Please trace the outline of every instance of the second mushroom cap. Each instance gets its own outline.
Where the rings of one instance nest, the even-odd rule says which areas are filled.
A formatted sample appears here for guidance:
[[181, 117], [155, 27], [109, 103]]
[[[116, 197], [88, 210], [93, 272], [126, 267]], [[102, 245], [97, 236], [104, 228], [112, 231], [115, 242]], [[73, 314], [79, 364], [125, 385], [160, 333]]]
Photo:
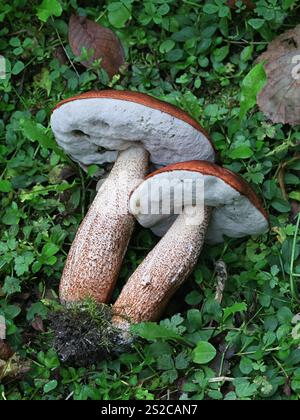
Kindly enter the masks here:
[[[172, 224], [177, 214], [171, 211], [180, 207], [182, 202], [182, 194], [175, 193], [181, 190], [185, 196], [184, 205], [189, 206], [194, 205], [196, 190], [187, 195], [187, 189], [193, 189], [197, 180], [203, 182], [203, 195], [204, 205], [213, 208], [211, 220], [206, 237], [206, 242], [217, 243], [224, 241], [224, 235], [229, 237], [238, 238], [249, 235], [255, 235], [265, 233], [268, 229], [268, 217], [259, 199], [248, 183], [237, 174], [210, 162], [198, 161], [190, 161], [167, 166], [152, 173], [135, 189], [130, 198], [130, 210], [142, 226], [150, 228], [157, 236], [163, 236]], [[162, 207], [164, 198], [172, 201], [170, 215], [163, 212]], [[155, 206], [155, 211], [151, 213], [151, 207]]]

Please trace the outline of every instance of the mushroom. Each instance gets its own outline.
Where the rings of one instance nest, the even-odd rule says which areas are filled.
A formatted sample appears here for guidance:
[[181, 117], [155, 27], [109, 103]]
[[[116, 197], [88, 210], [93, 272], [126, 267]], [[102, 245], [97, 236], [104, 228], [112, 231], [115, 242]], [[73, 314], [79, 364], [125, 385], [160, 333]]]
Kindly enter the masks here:
[[145, 176], [149, 160], [156, 168], [173, 163], [196, 158], [213, 161], [215, 156], [214, 149], [207, 135], [200, 125], [185, 112], [174, 106], [141, 93], [127, 91], [105, 90], [97, 92], [89, 92], [64, 100], [57, 105], [51, 116], [51, 126], [57, 142], [71, 158], [85, 167], [91, 164], [99, 164], [115, 162], [110, 174], [101, 186], [86, 216], [80, 226], [70, 250], [60, 283], [60, 298], [63, 303], [83, 301], [89, 297], [98, 302], [107, 302], [111, 296], [134, 225], [134, 217], [128, 211], [129, 194]]
[[[240, 238], [246, 235], [255, 235], [265, 233], [268, 228], [268, 217], [258, 197], [248, 184], [238, 175], [213, 163], [201, 161], [191, 161], [171, 165], [151, 173], [133, 192], [130, 199], [130, 210], [141, 225], [151, 229], [162, 238], [139, 266], [126, 283], [113, 307], [114, 317], [112, 323], [123, 331], [121, 342], [130, 338], [128, 331], [130, 324], [145, 321], [155, 321], [160, 317], [168, 301], [193, 270], [205, 241], [213, 244], [222, 242], [225, 235], [234, 238]], [[178, 215], [174, 214], [178, 208]]]

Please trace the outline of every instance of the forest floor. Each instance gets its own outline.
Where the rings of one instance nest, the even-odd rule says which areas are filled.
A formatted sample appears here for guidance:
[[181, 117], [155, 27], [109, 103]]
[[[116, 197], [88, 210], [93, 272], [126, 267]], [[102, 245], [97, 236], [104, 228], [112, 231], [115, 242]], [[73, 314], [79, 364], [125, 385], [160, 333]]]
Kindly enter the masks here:
[[[255, 60], [275, 37], [299, 23], [299, 2], [291, 0], [258, 0], [255, 9], [229, 8], [225, 0], [198, 1], [181, 0], [114, 0], [81, 2], [74, 0], [15, 1], [1, 0], [0, 8], [0, 63], [6, 62], [6, 75], [0, 79], [0, 314], [5, 319], [7, 343], [14, 353], [8, 363], [0, 360], [0, 399], [148, 399], [232, 399], [300, 399], [300, 352], [299, 317], [300, 237], [299, 233], [300, 209], [300, 134], [299, 127], [271, 123], [258, 109], [245, 84], [245, 79], [255, 64]], [[236, 240], [230, 239], [217, 246], [206, 246], [192, 275], [172, 300], [158, 326], [142, 325], [132, 350], [87, 367], [76, 367], [61, 363], [52, 347], [52, 335], [48, 319], [52, 301], [57, 301], [58, 285], [69, 248], [78, 227], [95, 195], [96, 182], [92, 175], [99, 169], [93, 165], [86, 174], [57, 147], [49, 125], [51, 110], [62, 99], [85, 91], [110, 87], [144, 92], [181, 107], [203, 125], [210, 134], [224, 166], [242, 175], [261, 197], [270, 215], [270, 231], [265, 235]], [[115, 31], [124, 46], [127, 66], [111, 82], [98, 63], [86, 70], [73, 54], [68, 43], [68, 22], [72, 13], [83, 15]], [[125, 257], [113, 301], [126, 280], [158, 240], [149, 230], [137, 226]], [[215, 300], [216, 282], [215, 263], [219, 259], [226, 264], [228, 276], [221, 303]], [[255, 89], [256, 79], [251, 80], [251, 73], [246, 82]]]

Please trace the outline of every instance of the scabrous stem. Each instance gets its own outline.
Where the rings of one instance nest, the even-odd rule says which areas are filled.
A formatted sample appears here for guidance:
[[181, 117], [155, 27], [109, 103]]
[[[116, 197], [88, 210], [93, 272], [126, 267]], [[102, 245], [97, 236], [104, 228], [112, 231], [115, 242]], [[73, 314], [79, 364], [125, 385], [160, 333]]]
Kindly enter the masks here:
[[199, 216], [202, 213], [201, 223], [193, 219], [185, 207], [183, 214], [178, 216], [172, 226], [156, 246], [147, 256], [132, 275], [127, 282], [113, 307], [113, 311], [116, 315], [113, 318], [113, 324], [124, 331], [124, 337], [128, 336], [127, 331], [131, 323], [138, 323], [144, 321], [153, 321], [159, 318], [170, 298], [187, 278], [193, 269], [201, 252], [210, 218], [211, 208], [198, 206], [193, 208]]
[[103, 303], [108, 301], [114, 288], [125, 252], [134, 227], [134, 219], [128, 210], [128, 204], [130, 193], [140, 182], [145, 176], [148, 165], [148, 159], [147, 152], [141, 147], [132, 147], [124, 151], [120, 152], [110, 174], [99, 190], [87, 214], [79, 228], [70, 250], [60, 283], [60, 298], [63, 303], [83, 301], [88, 298], [92, 298], [97, 302]]

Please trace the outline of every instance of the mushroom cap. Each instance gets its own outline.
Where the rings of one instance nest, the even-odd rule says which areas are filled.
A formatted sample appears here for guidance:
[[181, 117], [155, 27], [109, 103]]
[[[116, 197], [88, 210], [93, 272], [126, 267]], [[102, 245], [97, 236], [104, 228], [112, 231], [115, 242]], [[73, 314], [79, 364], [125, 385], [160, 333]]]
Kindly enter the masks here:
[[[195, 195], [200, 193], [194, 187], [197, 180], [204, 184], [202, 197], [205, 206], [213, 207], [210, 224], [206, 236], [206, 242], [213, 243], [223, 242], [224, 235], [234, 238], [265, 233], [269, 228], [268, 216], [260, 200], [247, 182], [240, 176], [211, 162], [199, 161], [191, 161], [170, 165], [151, 173], [131, 194], [129, 207], [131, 212], [142, 226], [150, 228], [157, 236], [163, 236], [176, 218], [176, 214], [162, 214], [162, 211], [152, 213], [146, 210], [149, 208], [161, 209], [163, 193], [167, 201], [171, 200], [171, 209], [178, 208], [182, 205], [182, 190], [185, 198], [184, 205], [193, 205], [196, 199]], [[170, 185], [170, 181], [173, 189], [158, 189], [164, 185]], [[151, 191], [151, 198], [149, 203], [149, 191]], [[191, 188], [193, 189], [191, 194], [187, 194]]]
[[51, 126], [58, 144], [76, 161], [84, 165], [101, 164], [115, 161], [119, 152], [135, 145], [144, 147], [149, 153], [151, 162], [157, 167], [177, 162], [195, 159], [214, 161], [215, 155], [214, 149], [208, 135], [200, 125], [184, 111], [172, 105], [145, 94], [127, 91], [105, 90], [97, 92], [88, 92], [62, 101], [55, 108], [51, 117]]

